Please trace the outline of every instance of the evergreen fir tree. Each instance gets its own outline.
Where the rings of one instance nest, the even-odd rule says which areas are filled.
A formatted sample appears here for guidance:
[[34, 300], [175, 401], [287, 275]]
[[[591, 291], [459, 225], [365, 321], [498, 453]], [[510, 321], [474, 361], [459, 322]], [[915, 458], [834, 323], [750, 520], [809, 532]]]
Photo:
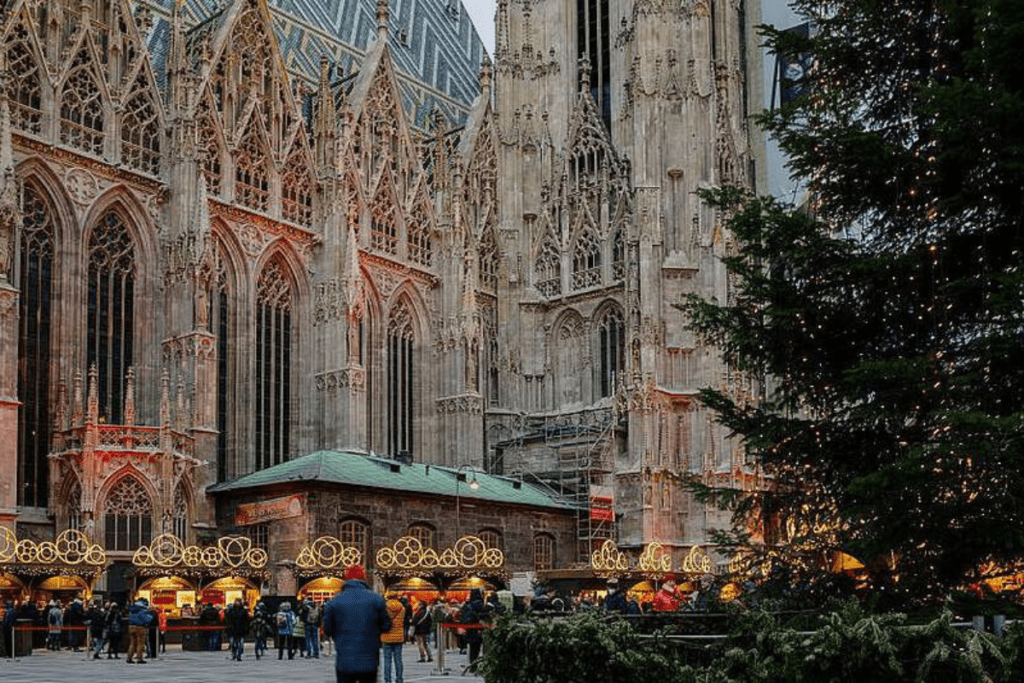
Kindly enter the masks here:
[[765, 548], [778, 556], [780, 535], [809, 571], [828, 569], [829, 552], [844, 548], [872, 566], [877, 579], [906, 598], [938, 598], [993, 573], [1017, 571], [1024, 556], [1024, 172], [1024, 4], [1016, 0], [889, 0], [885, 2], [798, 0], [791, 4], [815, 22], [810, 38], [766, 28], [766, 40], [780, 55], [806, 51], [814, 57], [803, 94], [759, 120], [780, 142], [795, 175], [805, 183], [811, 200], [800, 211], [729, 189], [706, 193], [707, 199], [729, 213], [737, 248], [726, 264], [739, 288], [729, 303], [691, 299], [685, 307], [694, 329], [720, 345], [731, 366], [763, 378], [763, 401], [745, 404], [722, 392], [707, 389], [701, 396], [740, 437], [774, 483], [769, 490], [738, 503], [736, 523], [741, 536], [755, 519], [766, 526]]

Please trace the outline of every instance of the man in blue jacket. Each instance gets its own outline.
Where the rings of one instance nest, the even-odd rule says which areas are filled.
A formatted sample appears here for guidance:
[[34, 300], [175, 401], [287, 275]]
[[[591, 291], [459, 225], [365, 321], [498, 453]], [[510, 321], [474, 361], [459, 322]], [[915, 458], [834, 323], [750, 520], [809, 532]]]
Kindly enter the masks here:
[[390, 622], [383, 597], [371, 591], [367, 586], [365, 572], [361, 566], [354, 565], [346, 569], [342, 591], [326, 604], [323, 616], [323, 628], [325, 635], [333, 640], [336, 657], [336, 671], [337, 683], [375, 683], [379, 660], [380, 636], [390, 628]]
[[148, 628], [155, 616], [151, 610], [147, 599], [141, 596], [129, 609], [129, 647], [127, 653], [127, 663], [132, 664], [134, 659], [138, 664], [146, 663], [144, 656], [146, 649], [145, 642]]

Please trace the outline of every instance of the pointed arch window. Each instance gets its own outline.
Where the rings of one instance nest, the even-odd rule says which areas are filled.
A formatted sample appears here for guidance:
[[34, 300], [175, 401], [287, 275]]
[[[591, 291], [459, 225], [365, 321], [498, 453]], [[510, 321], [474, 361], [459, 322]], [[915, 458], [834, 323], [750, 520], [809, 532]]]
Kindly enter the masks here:
[[287, 461], [290, 446], [291, 380], [292, 314], [292, 295], [288, 277], [279, 262], [271, 261], [260, 275], [257, 286], [256, 343], [256, 469], [263, 469]]
[[577, 53], [579, 57], [586, 57], [591, 67], [590, 76], [590, 91], [605, 126], [610, 131], [611, 125], [610, 28], [609, 23], [609, 0], [577, 0]]
[[28, 33], [24, 25], [19, 24], [8, 37], [8, 46], [6, 50], [7, 72], [12, 76], [4, 79], [10, 108], [11, 123], [15, 128], [28, 133], [39, 134], [42, 129], [42, 98], [40, 70], [30, 45]]
[[313, 217], [313, 189], [315, 184], [303, 157], [296, 151], [289, 158], [285, 165], [285, 169], [281, 179], [282, 185], [282, 215], [285, 220], [305, 226], [311, 226]]
[[18, 505], [29, 507], [47, 506], [49, 482], [48, 472], [49, 434], [53, 424], [50, 412], [50, 369], [55, 224], [53, 212], [36, 185], [28, 181], [24, 187], [22, 198], [22, 228], [19, 276], [20, 297], [19, 302], [18, 395], [22, 402], [18, 412]]
[[61, 100], [60, 142], [98, 156], [102, 156], [104, 140], [104, 115], [100, 89], [87, 54], [83, 49], [76, 58], [64, 83]]
[[377, 196], [371, 208], [371, 218], [372, 222], [371, 233], [371, 247], [393, 255], [397, 254], [398, 242], [397, 225], [394, 205], [387, 193], [382, 191]]
[[543, 295], [547, 297], [557, 296], [561, 291], [561, 254], [556, 243], [552, 238], [548, 238], [542, 245], [537, 262], [537, 279], [536, 288]]
[[124, 380], [128, 368], [132, 365], [134, 320], [133, 308], [135, 267], [134, 246], [125, 222], [117, 212], [109, 211], [93, 229], [89, 239], [87, 342], [88, 365], [97, 367], [98, 373], [100, 414], [106, 421], [112, 423], [123, 423], [124, 395]]
[[413, 429], [415, 373], [414, 360], [414, 338], [412, 320], [407, 302], [403, 300], [398, 303], [389, 320], [387, 337], [388, 365], [388, 452], [394, 455], [402, 452], [413, 453]]
[[577, 239], [573, 255], [572, 290], [578, 290], [601, 285], [601, 258], [600, 245], [595, 234], [592, 229], [585, 229]]
[[248, 207], [259, 211], [266, 212], [269, 205], [269, 177], [267, 157], [254, 131], [250, 130], [239, 146], [235, 159], [235, 197], [237, 201]]
[[599, 365], [600, 379], [599, 377], [600, 397], [612, 396], [615, 391], [616, 383], [624, 370], [625, 330], [623, 315], [618, 309], [610, 308], [604, 312], [598, 323]]
[[157, 112], [146, 90], [146, 80], [140, 77], [136, 84], [137, 91], [128, 101], [124, 108], [121, 126], [121, 161], [130, 167], [156, 177], [160, 170], [160, 129]]
[[408, 252], [410, 260], [417, 264], [429, 267], [432, 263], [433, 257], [433, 245], [430, 233], [429, 219], [426, 209], [418, 203], [412, 217], [412, 221], [408, 228]]
[[237, 384], [234, 380], [237, 354], [234, 341], [235, 317], [234, 299], [226, 270], [223, 248], [218, 241], [215, 251], [215, 270], [211, 275], [212, 296], [210, 298], [210, 328], [217, 336], [217, 401], [216, 405], [217, 423], [217, 481], [224, 481], [236, 472], [230, 471], [228, 466], [230, 434], [233, 412], [230, 408], [236, 404], [235, 388]]
[[133, 476], [125, 476], [111, 489], [104, 506], [105, 547], [109, 551], [133, 551], [151, 540], [153, 507], [150, 498], [141, 482]]

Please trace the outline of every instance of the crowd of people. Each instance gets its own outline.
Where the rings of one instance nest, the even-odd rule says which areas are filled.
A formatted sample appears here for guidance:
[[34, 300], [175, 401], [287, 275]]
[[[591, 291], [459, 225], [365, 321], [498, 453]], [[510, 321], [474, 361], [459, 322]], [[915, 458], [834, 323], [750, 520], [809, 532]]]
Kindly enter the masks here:
[[[347, 570], [343, 591], [322, 606], [307, 598], [296, 602], [282, 601], [273, 610], [261, 599], [250, 610], [240, 597], [223, 609], [211, 603], [200, 604], [196, 610], [197, 617], [190, 639], [208, 651], [221, 651], [226, 638], [231, 659], [242, 662], [248, 642], [256, 659], [267, 656], [276, 647], [278, 659], [320, 658], [322, 651], [342, 653], [366, 650], [365, 663], [376, 671], [379, 651], [383, 655], [385, 683], [403, 683], [403, 645], [415, 645], [420, 662], [433, 662], [436, 648], [457, 649], [468, 656], [471, 664], [480, 656], [483, 640], [482, 627], [505, 609], [492, 592], [486, 599], [480, 590], [471, 590], [466, 602], [393, 593], [382, 596], [371, 591], [361, 566]], [[9, 652], [11, 628], [17, 621], [30, 620], [34, 627], [46, 625], [46, 649], [82, 652], [87, 645], [93, 658], [124, 659], [128, 664], [145, 663], [166, 647], [167, 611], [151, 605], [144, 596], [127, 605], [97, 598], [85, 605], [79, 597], [62, 604], [55, 599], [47, 604], [18, 606], [8, 603], [3, 607], [3, 652]], [[378, 597], [382, 610], [374, 633], [363, 644], [349, 644], [345, 629], [338, 629], [339, 613], [331, 609], [339, 599], [352, 600], [354, 596], [376, 607]], [[434, 626], [440, 621], [448, 624], [437, 643]]]

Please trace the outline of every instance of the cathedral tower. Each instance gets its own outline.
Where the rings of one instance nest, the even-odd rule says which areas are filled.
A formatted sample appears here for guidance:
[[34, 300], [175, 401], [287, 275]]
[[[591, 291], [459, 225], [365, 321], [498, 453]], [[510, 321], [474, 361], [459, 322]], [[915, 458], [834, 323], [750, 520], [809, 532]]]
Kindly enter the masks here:
[[584, 560], [597, 543], [614, 536], [621, 548], [657, 541], [678, 551], [706, 540], [707, 527], [726, 525], [718, 512], [696, 502], [683, 483], [687, 477], [747, 485], [740, 446], [728, 439], [695, 397], [701, 386], [733, 385], [736, 392], [750, 390], [687, 331], [677, 304], [690, 292], [725, 301], [731, 293], [721, 258], [731, 248], [719, 216], [696, 198], [695, 190], [722, 184], [752, 185], [752, 162], [748, 146], [745, 45], [748, 24], [740, 2], [726, 0], [499, 0], [496, 21], [496, 105], [500, 144], [499, 222], [503, 267], [508, 270], [499, 292], [499, 390], [487, 417], [487, 453], [498, 470], [530, 472], [589, 506], [580, 514], [578, 559]]

